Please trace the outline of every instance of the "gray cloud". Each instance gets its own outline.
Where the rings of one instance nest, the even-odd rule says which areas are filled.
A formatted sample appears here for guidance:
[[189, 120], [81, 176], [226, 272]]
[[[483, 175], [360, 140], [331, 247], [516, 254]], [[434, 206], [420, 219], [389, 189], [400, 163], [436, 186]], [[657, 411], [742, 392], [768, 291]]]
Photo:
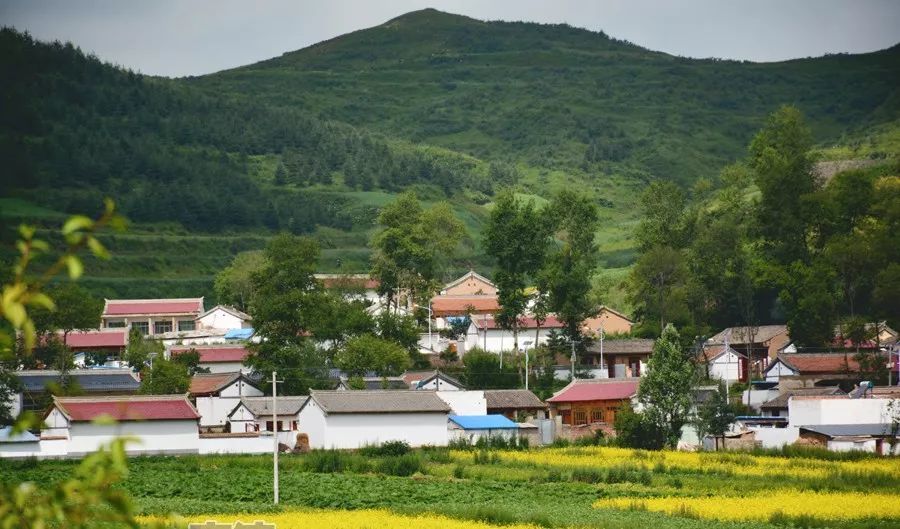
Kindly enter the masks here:
[[474, 0], [395, 0], [387, 3], [358, 0], [303, 1], [274, 0], [255, 2], [232, 0], [158, 0], [147, 2], [120, 0], [0, 0], [0, 24], [14, 26], [44, 40], [68, 40], [105, 60], [146, 73], [171, 76], [197, 75], [247, 64], [304, 47], [352, 31], [376, 25], [408, 11], [429, 7], [486, 20], [506, 20], [559, 23], [595, 30], [653, 49], [683, 56], [771, 61], [841, 52], [861, 53], [889, 47], [900, 41], [900, 2], [893, 0], [757, 0], [741, 2], [722, 0], [606, 0], [602, 1]]

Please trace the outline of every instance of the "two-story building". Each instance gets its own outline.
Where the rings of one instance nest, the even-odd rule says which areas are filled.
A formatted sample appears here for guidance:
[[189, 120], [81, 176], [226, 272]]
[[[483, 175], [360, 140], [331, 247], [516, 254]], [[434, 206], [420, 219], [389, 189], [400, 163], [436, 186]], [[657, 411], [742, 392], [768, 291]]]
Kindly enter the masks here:
[[192, 331], [196, 329], [196, 320], [204, 313], [203, 298], [155, 299], [106, 300], [101, 319], [102, 329], [138, 329], [146, 336], [160, 335], [176, 331]]

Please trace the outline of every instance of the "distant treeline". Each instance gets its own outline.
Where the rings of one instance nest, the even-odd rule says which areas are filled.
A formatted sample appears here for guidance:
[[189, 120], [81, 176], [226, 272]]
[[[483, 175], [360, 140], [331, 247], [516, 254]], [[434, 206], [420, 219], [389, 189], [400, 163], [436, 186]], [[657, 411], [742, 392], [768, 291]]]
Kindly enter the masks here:
[[[210, 95], [169, 80], [149, 77], [105, 64], [69, 44], [39, 42], [10, 28], [0, 30], [0, 96], [4, 110], [0, 115], [0, 156], [4, 160], [3, 195], [16, 194], [65, 212], [92, 212], [102, 196], [112, 196], [131, 220], [178, 222], [193, 229], [214, 232], [232, 228], [268, 228], [299, 233], [312, 231], [317, 225], [348, 229], [356, 222], [371, 223], [371, 217], [354, 215], [341, 195], [310, 189], [342, 181], [350, 188], [395, 190], [417, 182], [434, 185], [448, 195], [463, 189], [491, 195], [494, 184], [515, 178], [515, 171], [445, 151], [389, 142], [384, 138], [343, 125], [320, 120], [295, 109], [276, 108]], [[251, 156], [274, 155], [280, 161], [272, 178], [253, 174], [249, 167]]]

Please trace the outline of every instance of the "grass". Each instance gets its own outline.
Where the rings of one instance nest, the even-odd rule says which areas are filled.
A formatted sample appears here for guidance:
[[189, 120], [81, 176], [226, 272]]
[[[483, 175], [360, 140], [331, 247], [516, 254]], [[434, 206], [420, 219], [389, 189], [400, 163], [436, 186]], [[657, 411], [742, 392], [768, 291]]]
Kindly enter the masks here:
[[[839, 493], [856, 492], [896, 495], [897, 478], [864, 471], [843, 476], [834, 474], [815, 479], [785, 472], [778, 477], [696, 471], [672, 465], [653, 465], [654, 453], [634, 452], [631, 462], [605, 464], [601, 458], [589, 467], [560, 468], [535, 462], [527, 464], [509, 459], [504, 451], [451, 452], [440, 447], [406, 452], [402, 447], [368, 448], [357, 453], [323, 450], [304, 455], [287, 454], [281, 457], [281, 509], [387, 509], [399, 513], [438, 513], [454, 518], [502, 524], [528, 523], [543, 527], [600, 527], [606, 529], [636, 529], [651, 526], [661, 529], [716, 529], [761, 527], [848, 527], [853, 529], [896, 527], [896, 520], [882, 519], [846, 520], [839, 524], [809, 517], [801, 518], [775, 513], [770, 519], [751, 522], [702, 519], [690, 512], [671, 514], [649, 511], [640, 506], [644, 500], [656, 498], [701, 498], [720, 495], [764, 494], [776, 488]], [[271, 458], [266, 456], [184, 456], [180, 457], [140, 457], [130, 460], [130, 474], [124, 486], [132, 494], [142, 515], [162, 515], [173, 511], [188, 515], [215, 513], [271, 513]], [[11, 483], [28, 480], [45, 483], [65, 478], [76, 462], [24, 460], [0, 463], [0, 480]], [[836, 463], [819, 451], [777, 454], [801, 465], [827, 465]], [[712, 460], [755, 466], [759, 457], [748, 454], [710, 454]], [[592, 508], [596, 501], [621, 499], [633, 508]], [[894, 466], [898, 463], [870, 457], [851, 462], [849, 457], [842, 462], [856, 466], [870, 460]], [[589, 449], [569, 448], [563, 453], [574, 455], [593, 453]], [[544, 450], [534, 450], [520, 454], [541, 454]]]

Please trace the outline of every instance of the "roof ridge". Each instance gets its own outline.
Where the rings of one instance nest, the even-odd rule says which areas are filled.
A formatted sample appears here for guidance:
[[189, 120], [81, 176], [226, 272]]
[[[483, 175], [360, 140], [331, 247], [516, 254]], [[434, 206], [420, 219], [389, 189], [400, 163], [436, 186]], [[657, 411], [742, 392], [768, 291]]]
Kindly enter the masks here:
[[140, 394], [135, 395], [114, 395], [92, 396], [53, 396], [53, 401], [65, 403], [69, 402], [74, 403], [81, 402], [124, 401], [162, 401], [187, 400], [187, 394], [148, 395]]

